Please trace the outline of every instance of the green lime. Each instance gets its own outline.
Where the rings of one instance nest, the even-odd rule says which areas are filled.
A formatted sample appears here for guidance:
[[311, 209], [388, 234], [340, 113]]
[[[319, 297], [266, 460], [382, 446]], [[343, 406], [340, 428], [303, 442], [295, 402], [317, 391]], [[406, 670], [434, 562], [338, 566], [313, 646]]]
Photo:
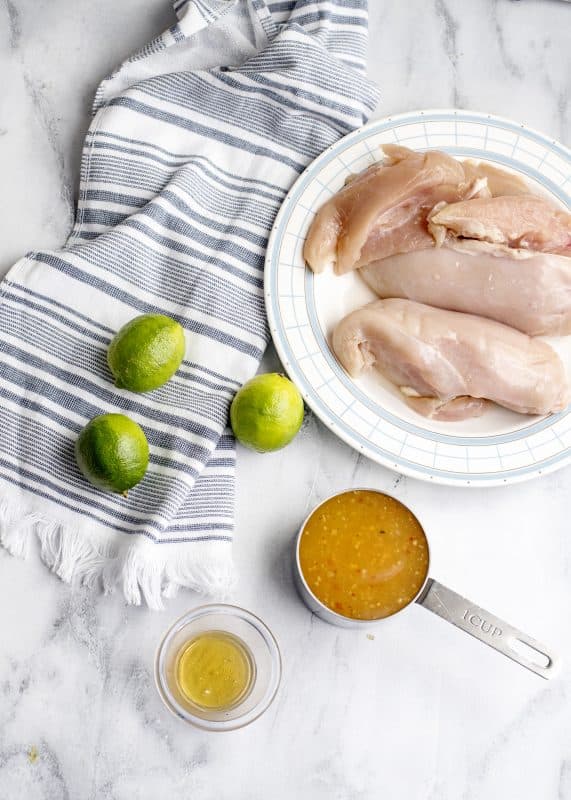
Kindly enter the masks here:
[[284, 376], [275, 372], [256, 376], [245, 384], [237, 393], [232, 403], [230, 411], [231, 424], [236, 438], [244, 445], [260, 452], [267, 452], [277, 450], [289, 444], [298, 432], [302, 424], [304, 413], [304, 406], [302, 397], [295, 385]]
[[108, 351], [108, 363], [117, 387], [136, 392], [146, 392], [160, 387], [170, 379], [178, 369], [184, 356], [186, 345], [184, 331], [181, 325], [170, 317], [158, 314], [147, 314], [136, 317], [121, 328], [111, 342]]
[[149, 449], [147, 439], [141, 427], [127, 416], [120, 414], [108, 414], [94, 417], [81, 432], [76, 442], [75, 449], [76, 460], [83, 475], [96, 487], [112, 492], [126, 494], [128, 490], [140, 482], [146, 473], [149, 459]]

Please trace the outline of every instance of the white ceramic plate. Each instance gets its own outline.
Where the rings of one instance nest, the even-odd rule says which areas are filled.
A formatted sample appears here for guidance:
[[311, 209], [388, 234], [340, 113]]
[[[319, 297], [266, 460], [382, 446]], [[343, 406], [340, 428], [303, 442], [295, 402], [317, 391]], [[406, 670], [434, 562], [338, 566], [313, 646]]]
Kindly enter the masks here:
[[[571, 409], [545, 418], [524, 416], [492, 406], [481, 418], [458, 422], [437, 422], [419, 417], [403, 402], [396, 388], [376, 374], [353, 381], [338, 363], [328, 344], [333, 327], [349, 311], [375, 298], [355, 273], [336, 278], [331, 272], [316, 276], [305, 266], [301, 251], [309, 225], [319, 205], [341, 188], [347, 176], [361, 170], [380, 157], [379, 144], [396, 141], [416, 150], [440, 148], [456, 157], [484, 160], [522, 175], [531, 184], [557, 199], [564, 207], [571, 207], [571, 152], [557, 142], [512, 121], [473, 112], [440, 110], [408, 113], [371, 123], [326, 150], [297, 180], [277, 216], [268, 247], [265, 274], [265, 298], [271, 332], [284, 367], [318, 417], [344, 441], [374, 461], [417, 478], [452, 485], [499, 485], [527, 479], [558, 468], [571, 461]], [[571, 371], [571, 337], [550, 340], [561, 354]]]

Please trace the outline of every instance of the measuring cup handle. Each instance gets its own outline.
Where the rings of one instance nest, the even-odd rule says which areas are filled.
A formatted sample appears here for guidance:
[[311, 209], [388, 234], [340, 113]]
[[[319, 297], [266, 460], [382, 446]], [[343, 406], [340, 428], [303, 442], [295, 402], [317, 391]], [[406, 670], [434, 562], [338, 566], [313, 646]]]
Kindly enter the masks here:
[[490, 613], [472, 603], [460, 595], [434, 580], [429, 579], [424, 590], [416, 602], [456, 626], [543, 678], [548, 679], [553, 678], [559, 666], [559, 658], [544, 645]]

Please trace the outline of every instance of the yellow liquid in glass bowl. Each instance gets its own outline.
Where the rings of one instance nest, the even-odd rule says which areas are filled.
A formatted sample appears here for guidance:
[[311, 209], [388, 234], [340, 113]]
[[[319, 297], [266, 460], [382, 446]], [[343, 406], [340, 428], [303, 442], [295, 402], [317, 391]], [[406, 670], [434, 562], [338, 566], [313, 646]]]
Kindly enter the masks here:
[[246, 697], [252, 685], [253, 674], [252, 659], [244, 643], [233, 635], [223, 631], [209, 631], [200, 634], [183, 645], [178, 655], [175, 672], [178, 689], [185, 700], [197, 708], [219, 711], [233, 707]]

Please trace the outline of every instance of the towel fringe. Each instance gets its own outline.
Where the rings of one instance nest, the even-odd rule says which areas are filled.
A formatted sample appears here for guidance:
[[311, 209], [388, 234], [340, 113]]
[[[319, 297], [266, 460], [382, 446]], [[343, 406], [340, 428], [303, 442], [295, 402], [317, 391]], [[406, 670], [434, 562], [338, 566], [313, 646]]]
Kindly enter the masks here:
[[[0, 504], [0, 544], [13, 555], [20, 558], [28, 558], [33, 535], [38, 537], [42, 561], [65, 583], [76, 582], [90, 587], [101, 586], [106, 594], [113, 592], [117, 586], [121, 587], [127, 604], [139, 606], [143, 602], [156, 611], [164, 608], [163, 599], [173, 598], [182, 586], [219, 599], [226, 599], [234, 587], [235, 582], [231, 555], [227, 543], [223, 543], [220, 554], [213, 558], [205, 559], [204, 554], [197, 555], [187, 544], [180, 544], [180, 552], [173, 557], [172, 548], [179, 545], [162, 545], [153, 543], [136, 534], [129, 538], [136, 539], [126, 544], [109, 543], [99, 532], [88, 527], [80, 529], [51, 520], [35, 512], [26, 514], [5, 499]], [[167, 548], [164, 554], [161, 547]]]

